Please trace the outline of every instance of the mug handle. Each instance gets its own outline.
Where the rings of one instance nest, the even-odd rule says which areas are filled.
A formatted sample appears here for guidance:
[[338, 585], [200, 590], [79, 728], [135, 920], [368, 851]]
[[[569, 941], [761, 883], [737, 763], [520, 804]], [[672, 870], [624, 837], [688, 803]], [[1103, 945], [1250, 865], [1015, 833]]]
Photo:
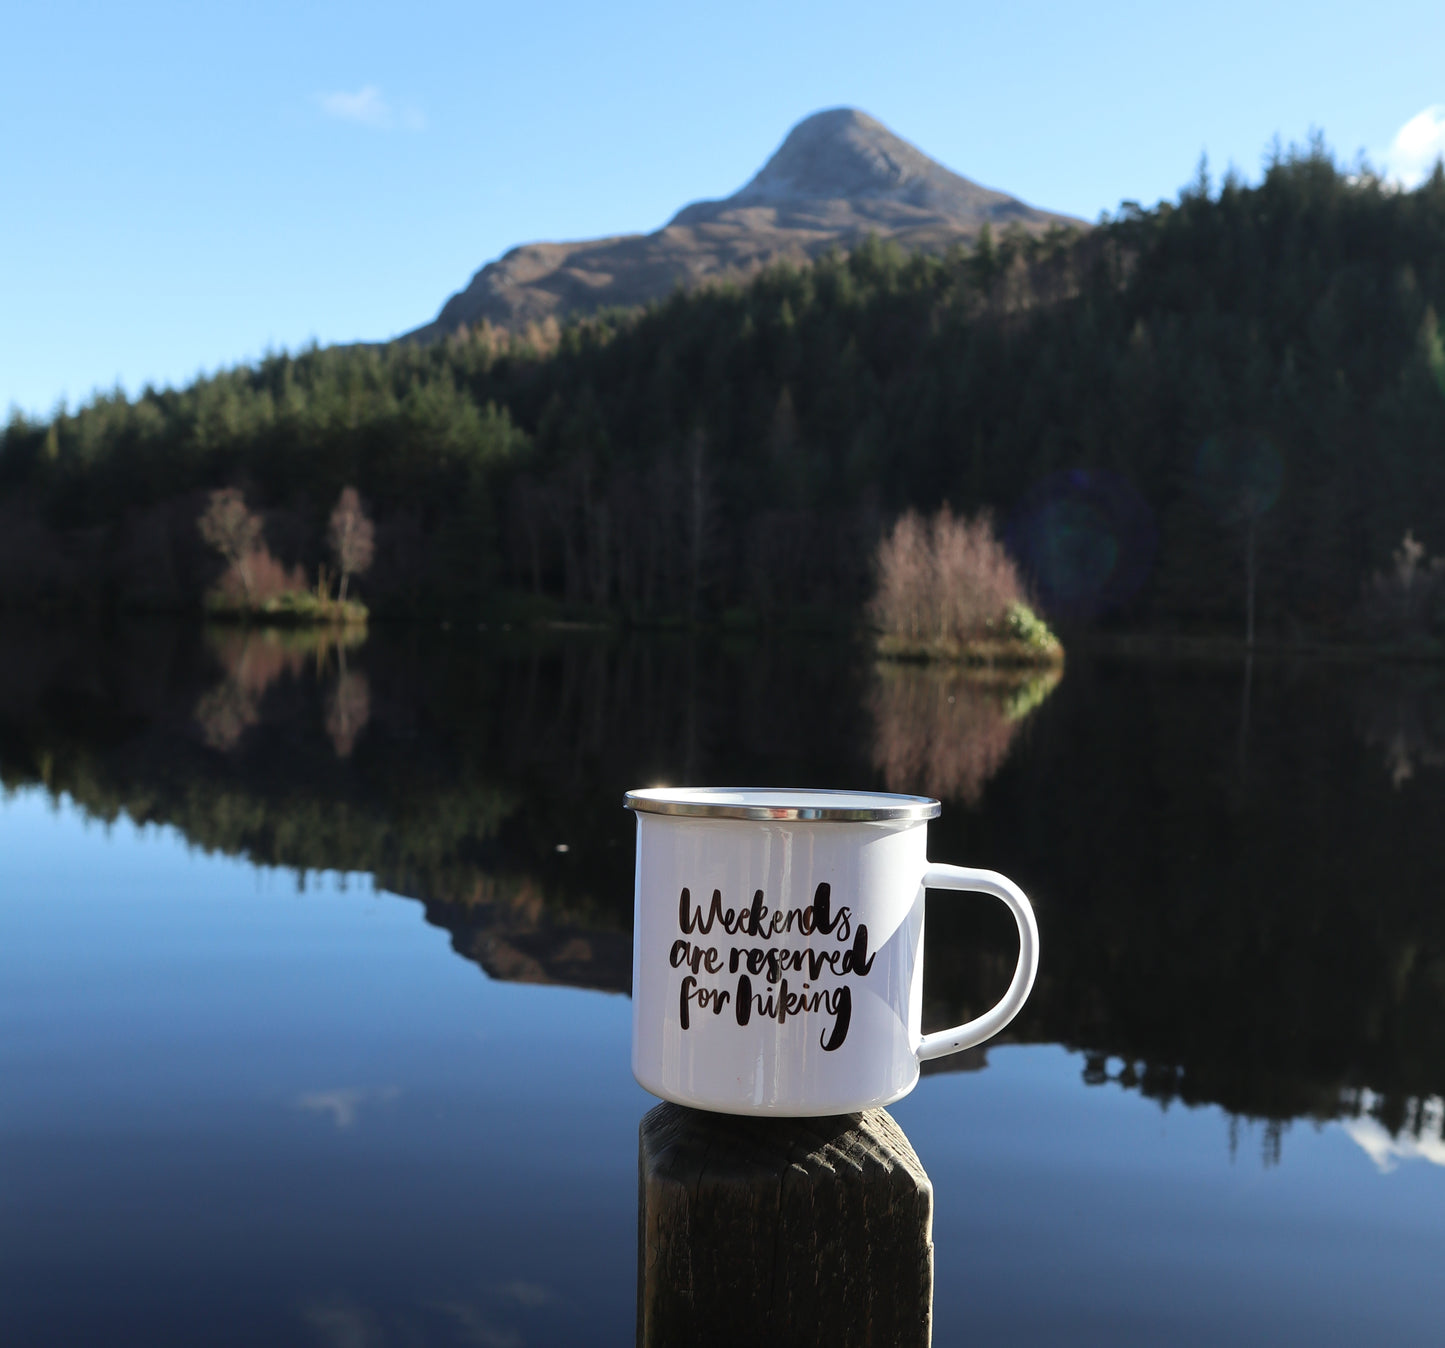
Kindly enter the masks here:
[[1030, 993], [1037, 973], [1039, 940], [1036, 920], [1030, 903], [1018, 886], [999, 873], [930, 862], [921, 882], [925, 887], [982, 892], [999, 898], [1011, 909], [1017, 925], [1020, 943], [1019, 957], [1012, 980], [1002, 1000], [986, 1013], [960, 1026], [923, 1036], [915, 1053], [920, 1061], [947, 1055], [982, 1043], [1002, 1030], [1017, 1015]]

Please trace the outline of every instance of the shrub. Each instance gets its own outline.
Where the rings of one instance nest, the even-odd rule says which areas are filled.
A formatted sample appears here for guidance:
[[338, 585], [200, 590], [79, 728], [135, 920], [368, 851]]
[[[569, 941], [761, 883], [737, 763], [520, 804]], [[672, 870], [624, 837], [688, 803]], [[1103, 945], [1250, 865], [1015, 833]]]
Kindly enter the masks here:
[[1017, 602], [1010, 605], [1005, 618], [1004, 631], [1009, 638], [1041, 654], [1056, 654], [1059, 648], [1058, 640], [1043, 620], [1025, 603]]
[[262, 542], [258, 547], [230, 565], [214, 589], [207, 597], [207, 608], [214, 612], [253, 612], [263, 610], [285, 596], [306, 591], [306, 580], [300, 567], [288, 568], [271, 554]]
[[904, 514], [880, 543], [877, 558], [877, 587], [869, 612], [881, 635], [879, 646], [883, 654], [994, 659], [1056, 659], [1061, 651], [1057, 640], [1029, 605], [1027, 592], [1014, 561], [994, 533], [991, 517], [985, 512], [971, 518], [956, 517], [946, 504], [927, 522], [912, 510]]
[[1428, 558], [1425, 546], [1414, 537], [1413, 530], [1407, 530], [1399, 547], [1393, 553], [1391, 570], [1375, 572], [1365, 586], [1362, 605], [1364, 626], [1374, 635], [1383, 635], [1399, 640], [1417, 639], [1445, 634], [1445, 557]]

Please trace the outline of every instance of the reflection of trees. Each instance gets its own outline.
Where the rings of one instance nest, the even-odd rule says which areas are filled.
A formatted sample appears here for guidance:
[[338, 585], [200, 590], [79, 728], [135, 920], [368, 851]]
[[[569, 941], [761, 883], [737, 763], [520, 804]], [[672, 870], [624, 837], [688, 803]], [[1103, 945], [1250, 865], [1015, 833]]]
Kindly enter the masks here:
[[327, 697], [326, 727], [339, 757], [348, 757], [369, 716], [369, 690], [364, 674], [347, 669], [346, 652], [365, 641], [365, 630], [356, 627], [264, 628], [225, 626], [206, 629], [206, 645], [225, 673], [222, 680], [196, 701], [195, 717], [207, 746], [224, 752], [236, 749], [246, 731], [261, 723], [261, 703], [272, 686], [286, 676], [296, 680], [310, 667], [323, 674], [335, 657], [338, 667], [335, 681]]
[[348, 758], [353, 751], [357, 737], [370, 718], [370, 697], [369, 684], [364, 672], [346, 669], [344, 657], [334, 683], [326, 696], [325, 726], [338, 758]]
[[1058, 684], [1062, 671], [1056, 668], [1025, 672], [968, 669], [952, 666], [879, 664], [869, 704], [874, 723], [873, 762], [891, 791], [926, 794], [976, 805], [985, 785], [1004, 763], [1022, 722]]
[[228, 678], [203, 695], [197, 703], [195, 715], [208, 747], [225, 752], [235, 748], [247, 729], [259, 722], [259, 697], [248, 691], [242, 683]]
[[[915, 667], [885, 695], [863, 651], [832, 640], [576, 637], [443, 639], [380, 627], [345, 656], [347, 673], [365, 677], [367, 725], [339, 758], [340, 711], [340, 657], [240, 641], [220, 649], [186, 628], [161, 625], [9, 630], [0, 646], [0, 782], [67, 792], [93, 816], [172, 824], [197, 846], [291, 869], [369, 871], [382, 888], [419, 899], [459, 952], [494, 976], [624, 990], [629, 986], [634, 822], [619, 806], [626, 787], [683, 780], [876, 786], [889, 765], [872, 766], [882, 698], [921, 776], [888, 784], [926, 789], [933, 739], [940, 763], [984, 763], [945, 797], [988, 777], [990, 759], [964, 752], [972, 716], [1009, 720], [1007, 693]], [[1011, 873], [1035, 899], [1045, 944], [1038, 985], [1010, 1037], [1086, 1051], [1091, 1074], [1161, 1102], [1216, 1103], [1244, 1119], [1352, 1118], [1369, 1087], [1368, 1117], [1398, 1135], [1416, 1102], [1445, 1094], [1445, 850], [1433, 845], [1445, 796], [1445, 773], [1417, 771], [1408, 790], [1393, 790], [1361, 708], [1416, 706], [1429, 745], [1438, 702], [1381, 670], [1257, 664], [1247, 783], [1237, 773], [1238, 688], [1233, 667], [1098, 662], [1078, 657], [1026, 738], [1009, 731], [1009, 771], [995, 774], [969, 811], [948, 806], [930, 828], [930, 855]], [[1011, 921], [984, 900], [930, 899], [925, 1028], [961, 1022], [989, 1006], [1006, 986], [1015, 951]], [[219, 677], [249, 699], [254, 718], [224, 756], [207, 747], [192, 714]]]
[[1357, 723], [1364, 741], [1382, 753], [1385, 768], [1395, 788], [1400, 789], [1422, 767], [1437, 768], [1445, 765], [1445, 681], [1435, 669], [1408, 667], [1383, 669], [1361, 691], [1358, 701]]
[[[930, 856], [992, 866], [1016, 877], [1035, 900], [1045, 944], [1038, 985], [1009, 1037], [1054, 1042], [1125, 1063], [1107, 1078], [1165, 1104], [1215, 1103], [1242, 1117], [1270, 1122], [1351, 1117], [1350, 1093], [1368, 1086], [1391, 1108], [1442, 1093], [1445, 1077], [1445, 851], [1435, 845], [1445, 774], [1419, 775], [1410, 791], [1394, 791], [1373, 751], [1352, 733], [1360, 708], [1390, 686], [1380, 670], [1264, 662], [1257, 670], [1249, 781], [1241, 792], [1233, 740], [1238, 692], [1230, 667], [1076, 660], [1051, 701], [1049, 714], [991, 785], [973, 814], [946, 810], [930, 831]], [[987, 1008], [1004, 989], [1014, 961], [1006, 919], [985, 905], [940, 896], [930, 902], [925, 1029], [958, 1022]]]

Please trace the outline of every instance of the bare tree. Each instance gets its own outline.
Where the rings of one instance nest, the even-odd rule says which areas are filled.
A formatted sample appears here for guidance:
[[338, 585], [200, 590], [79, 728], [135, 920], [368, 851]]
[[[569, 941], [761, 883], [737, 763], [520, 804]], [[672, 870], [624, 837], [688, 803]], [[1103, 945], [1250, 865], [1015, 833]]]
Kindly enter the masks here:
[[909, 510], [897, 522], [893, 530], [880, 541], [878, 552], [878, 588], [872, 604], [872, 614], [877, 625], [885, 632], [917, 641], [934, 634], [929, 630], [933, 565], [928, 529], [916, 512]]
[[242, 491], [238, 488], [225, 488], [211, 492], [208, 507], [197, 522], [202, 539], [226, 559], [240, 580], [247, 603], [251, 602], [254, 593], [249, 561], [257, 549], [263, 527], [261, 518], [247, 509]]
[[712, 473], [707, 460], [707, 446], [703, 431], [698, 427], [689, 437], [687, 454], [688, 460], [687, 548], [688, 568], [688, 612], [690, 620], [696, 621], [700, 612], [702, 591], [707, 578], [706, 569], [713, 541], [715, 508]]
[[1418, 638], [1430, 635], [1445, 625], [1445, 557], [1429, 558], [1425, 545], [1415, 538], [1412, 530], [1407, 530], [1398, 549], [1392, 555], [1393, 567], [1385, 572], [1375, 572], [1364, 589], [1364, 617], [1369, 626], [1396, 639]]
[[329, 520], [328, 540], [340, 574], [339, 600], [345, 602], [349, 576], [363, 574], [371, 565], [374, 553], [374, 525], [363, 508], [356, 488], [348, 486], [343, 489]]
[[947, 645], [991, 633], [999, 635], [1011, 606], [1026, 602], [1026, 590], [1011, 558], [994, 533], [991, 519], [985, 511], [971, 519], [955, 517], [945, 504], [929, 522], [907, 511], [879, 544], [877, 559], [878, 585], [870, 608], [874, 621], [884, 633], [914, 643]]
[[991, 627], [1000, 631], [1011, 606], [1025, 601], [1024, 589], [1015, 564], [994, 533], [990, 515], [983, 511], [971, 520], [954, 516], [946, 504], [932, 520], [933, 571], [932, 602], [943, 640], [960, 642], [989, 631]]

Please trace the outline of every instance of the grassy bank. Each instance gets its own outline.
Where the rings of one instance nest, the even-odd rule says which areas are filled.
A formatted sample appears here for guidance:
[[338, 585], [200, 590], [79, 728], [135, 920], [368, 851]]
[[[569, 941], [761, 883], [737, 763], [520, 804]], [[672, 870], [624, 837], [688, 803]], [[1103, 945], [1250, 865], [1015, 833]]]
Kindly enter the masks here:
[[218, 621], [251, 622], [281, 626], [328, 626], [365, 627], [370, 611], [359, 601], [323, 597], [309, 591], [294, 591], [272, 596], [264, 600], [251, 601], [224, 594], [212, 594], [206, 598], [206, 617]]
[[982, 633], [966, 637], [925, 635], [913, 636], [885, 632], [876, 637], [877, 654], [884, 659], [921, 662], [942, 662], [990, 668], [1060, 667], [1064, 662], [1064, 647], [1047, 625], [1027, 605], [1012, 605], [1002, 622], [988, 624]]

